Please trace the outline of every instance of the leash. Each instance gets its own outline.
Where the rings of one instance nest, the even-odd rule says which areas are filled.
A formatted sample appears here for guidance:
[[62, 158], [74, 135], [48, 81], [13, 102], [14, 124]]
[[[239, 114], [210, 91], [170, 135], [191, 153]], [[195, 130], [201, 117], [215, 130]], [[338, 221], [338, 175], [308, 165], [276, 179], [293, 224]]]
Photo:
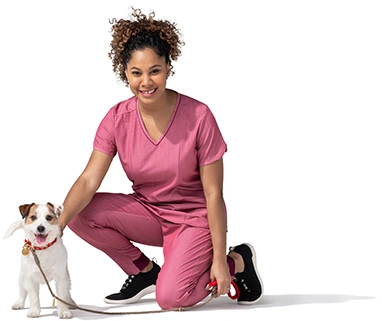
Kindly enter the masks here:
[[[81, 307], [76, 304], [69, 303], [55, 295], [51, 288], [48, 280], [41, 266], [40, 261], [33, 246], [26, 244], [23, 249], [23, 255], [28, 255], [30, 250], [34, 258], [34, 260], [40, 271], [44, 279], [53, 298], [67, 305], [71, 308], [87, 312], [99, 314], [110, 315], [128, 315], [149, 314], [176, 311], [180, 312], [202, 307], [209, 303], [216, 296], [217, 288], [217, 282], [215, 281], [210, 282], [206, 287], [206, 290], [212, 291], [209, 299], [203, 302], [193, 306], [187, 307], [182, 307], [170, 309], [139, 311], [117, 312], [108, 312], [90, 309], [85, 308]], [[230, 292], [228, 293], [229, 297], [234, 300], [238, 297], [240, 293], [239, 290], [234, 282], [230, 283], [234, 286], [236, 292], [234, 296]], [[54, 307], [54, 300], [53, 305]]]

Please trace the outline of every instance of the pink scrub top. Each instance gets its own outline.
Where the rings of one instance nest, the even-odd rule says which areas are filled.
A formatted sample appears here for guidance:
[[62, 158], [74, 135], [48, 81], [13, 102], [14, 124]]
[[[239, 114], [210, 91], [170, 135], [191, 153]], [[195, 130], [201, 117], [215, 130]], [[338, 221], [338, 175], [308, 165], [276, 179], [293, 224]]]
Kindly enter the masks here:
[[191, 226], [208, 228], [206, 202], [200, 177], [199, 167], [210, 164], [220, 159], [227, 150], [227, 146], [223, 138], [216, 121], [208, 106], [194, 99], [178, 93], [176, 106], [171, 119], [165, 132], [158, 141], [153, 141], [146, 130], [139, 111], [137, 98], [134, 96], [112, 107], [99, 125], [94, 141], [94, 149], [113, 157], [118, 153], [123, 168], [128, 178], [132, 183], [132, 188], [137, 199], [157, 215], [170, 222], [187, 224]]

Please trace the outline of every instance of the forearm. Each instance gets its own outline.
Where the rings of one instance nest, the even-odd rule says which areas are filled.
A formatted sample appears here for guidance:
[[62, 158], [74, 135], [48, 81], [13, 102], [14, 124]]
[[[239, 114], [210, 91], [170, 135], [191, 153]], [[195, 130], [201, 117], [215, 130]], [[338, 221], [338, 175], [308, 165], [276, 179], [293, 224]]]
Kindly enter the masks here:
[[63, 212], [60, 217], [60, 225], [63, 230], [71, 220], [88, 205], [92, 198], [98, 187], [99, 186], [94, 186], [84, 177], [80, 176], [73, 185], [69, 191], [65, 199], [63, 204], [64, 208]]
[[213, 260], [224, 261], [225, 263], [226, 257], [226, 253], [227, 247], [226, 243], [227, 221], [226, 211], [223, 197], [221, 193], [214, 193], [206, 197], [207, 205], [207, 211], [209, 226], [211, 234], [212, 243], [213, 249]]
[[87, 206], [98, 189], [112, 161], [112, 157], [96, 150], [94, 150], [84, 171], [79, 177], [73, 185], [66, 197], [63, 204], [64, 208], [63, 212], [60, 216], [59, 221], [59, 225], [63, 231], [69, 222], [81, 211]]

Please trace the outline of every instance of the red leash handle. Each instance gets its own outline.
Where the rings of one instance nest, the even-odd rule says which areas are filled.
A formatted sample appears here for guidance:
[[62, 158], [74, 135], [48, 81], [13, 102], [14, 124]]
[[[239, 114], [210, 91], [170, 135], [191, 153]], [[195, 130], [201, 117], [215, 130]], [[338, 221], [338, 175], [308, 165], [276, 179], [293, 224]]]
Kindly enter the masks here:
[[[229, 298], [231, 298], [233, 300], [237, 299], [240, 295], [240, 291], [238, 287], [234, 281], [231, 281], [231, 285], [234, 287], [235, 291], [235, 295], [232, 295], [231, 290], [228, 293]], [[213, 288], [217, 286], [217, 281], [215, 280], [213, 281], [212, 281], [206, 286], [206, 290], [207, 290], [211, 291]]]

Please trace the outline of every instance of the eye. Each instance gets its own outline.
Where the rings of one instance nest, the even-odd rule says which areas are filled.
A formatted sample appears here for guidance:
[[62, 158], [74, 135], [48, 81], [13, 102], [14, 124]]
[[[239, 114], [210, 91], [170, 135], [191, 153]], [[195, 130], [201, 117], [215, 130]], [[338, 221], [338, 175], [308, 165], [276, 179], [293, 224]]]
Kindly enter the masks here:
[[51, 221], [53, 218], [53, 216], [51, 215], [47, 215], [46, 218], [47, 221]]
[[37, 217], [36, 215], [32, 215], [28, 218], [30, 218], [30, 220], [34, 221], [35, 219], [36, 221]]
[[154, 69], [150, 72], [153, 74], [157, 74], [161, 71], [158, 69]]
[[140, 76], [142, 74], [140, 72], [136, 71], [132, 71], [132, 75], [136, 76]]

